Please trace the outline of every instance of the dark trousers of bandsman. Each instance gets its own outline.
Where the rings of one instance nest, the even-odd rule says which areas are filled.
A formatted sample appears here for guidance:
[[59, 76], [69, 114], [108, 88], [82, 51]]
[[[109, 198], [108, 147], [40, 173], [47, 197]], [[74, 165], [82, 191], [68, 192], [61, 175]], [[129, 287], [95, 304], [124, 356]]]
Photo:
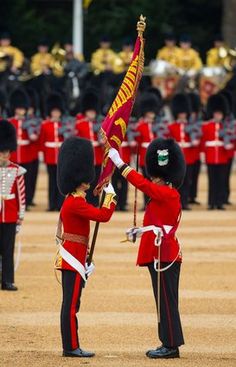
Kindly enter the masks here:
[[117, 209], [121, 211], [125, 211], [126, 209], [127, 204], [128, 188], [128, 182], [120, 173], [118, 169], [116, 169], [112, 177], [112, 182], [113, 186], [118, 198], [117, 205]]
[[38, 166], [39, 164], [38, 159], [29, 163], [21, 164], [26, 170], [27, 171], [25, 175], [25, 185], [26, 203], [26, 207], [30, 206], [33, 202], [34, 194], [35, 196], [36, 185], [38, 173]]
[[191, 186], [192, 178], [193, 173], [194, 165], [187, 165], [186, 168], [186, 172], [184, 180], [182, 185], [179, 190], [179, 191], [181, 198], [181, 204], [183, 209], [187, 208], [189, 203], [190, 191]]
[[48, 199], [49, 205], [48, 207], [49, 211], [60, 210], [63, 202], [64, 198], [59, 191], [57, 184], [57, 165], [47, 165], [48, 179]]
[[99, 177], [101, 172], [101, 165], [95, 165], [95, 178], [93, 182], [91, 184], [89, 190], [87, 190], [86, 197], [86, 201], [91, 204], [97, 207], [99, 206], [99, 196], [95, 196], [93, 193], [94, 190], [98, 182]]
[[190, 187], [189, 199], [190, 203], [196, 202], [195, 201], [197, 197], [198, 191], [198, 183], [201, 166], [201, 162], [199, 159], [197, 162], [193, 164], [192, 177], [192, 178], [191, 182]]
[[[141, 166], [141, 170], [142, 174], [145, 178], [149, 178], [148, 174], [147, 173], [146, 168], [145, 166]], [[148, 203], [150, 198], [145, 194], [143, 194], [144, 202], [144, 209], [146, 205]]]
[[83, 280], [79, 273], [77, 272], [66, 270], [62, 270], [62, 282], [63, 298], [61, 310], [61, 330], [62, 342], [63, 350], [71, 351], [79, 347], [78, 328], [78, 322], [76, 314], [79, 310], [80, 306], [80, 302], [83, 285]]
[[[181, 266], [181, 262], [175, 262], [169, 269], [165, 271], [160, 273], [160, 323], [158, 328], [158, 332], [159, 338], [162, 343], [164, 347], [178, 347], [184, 344], [184, 341], [181, 323], [178, 305], [179, 298], [178, 294], [179, 288], [179, 279]], [[154, 267], [154, 263], [148, 264], [148, 268], [151, 278], [153, 290], [154, 295], [156, 303], [156, 307], [158, 308], [158, 301], [157, 277], [157, 273]], [[161, 263], [161, 268], [166, 267], [170, 263]]]
[[225, 175], [225, 193], [224, 204], [229, 204], [230, 190], [230, 179], [232, 170], [233, 162], [233, 158], [231, 158], [227, 164], [226, 166]]
[[225, 164], [209, 164], [207, 165], [208, 175], [208, 202], [209, 208], [213, 209], [216, 208], [221, 208], [223, 205], [225, 200], [226, 194], [225, 195], [226, 190], [225, 183], [226, 183], [226, 179], [227, 165]]
[[5, 283], [14, 283], [14, 249], [15, 245], [16, 229], [16, 223], [0, 223], [0, 252], [2, 259], [2, 285]]

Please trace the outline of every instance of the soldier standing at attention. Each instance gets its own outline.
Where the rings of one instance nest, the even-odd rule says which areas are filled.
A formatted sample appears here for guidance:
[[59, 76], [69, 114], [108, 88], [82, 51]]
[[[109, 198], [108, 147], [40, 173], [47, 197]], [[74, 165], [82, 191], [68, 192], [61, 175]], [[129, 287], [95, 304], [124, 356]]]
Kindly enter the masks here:
[[165, 46], [158, 51], [156, 57], [156, 59], [160, 59], [170, 63], [170, 64], [174, 66], [178, 66], [179, 62], [179, 48], [176, 44], [176, 38], [174, 34], [170, 33], [165, 35]]
[[25, 190], [24, 179], [25, 169], [22, 167], [10, 161], [10, 156], [11, 152], [16, 150], [17, 141], [16, 140], [16, 132], [14, 126], [6, 120], [0, 120], [0, 253], [2, 257], [2, 290], [15, 291], [18, 289], [14, 284], [14, 251], [16, 231], [19, 231], [22, 222], [24, 218], [25, 206]]
[[63, 356], [68, 357], [93, 357], [94, 353], [81, 350], [78, 335], [78, 322], [75, 314], [79, 311], [82, 288], [85, 280], [92, 272], [94, 268], [93, 264], [87, 264], [89, 234], [90, 230], [90, 221], [105, 222], [109, 221], [115, 209], [116, 203], [114, 190], [111, 184], [103, 190], [107, 193], [101, 208], [97, 208], [87, 202], [86, 197], [86, 192], [94, 178], [94, 159], [93, 146], [89, 140], [77, 137], [67, 138], [60, 150], [59, 156], [57, 177], [60, 193], [66, 196], [61, 209], [57, 237], [60, 241], [60, 245], [59, 256], [56, 262], [56, 268], [61, 270], [62, 276], [62, 281], [63, 299], [61, 311], [61, 331], [63, 350]]
[[[146, 159], [146, 164], [147, 170], [150, 180], [143, 177], [143, 175], [137, 172], [122, 161], [118, 152], [113, 147], [109, 152], [109, 157], [118, 168], [123, 176], [135, 187], [151, 198], [146, 207], [143, 223], [143, 227], [139, 228], [142, 233], [137, 262], [138, 266], [147, 266], [150, 274], [155, 299], [158, 311], [158, 332], [162, 345], [156, 349], [147, 351], [146, 355], [150, 358], [179, 358], [179, 348], [184, 342], [178, 306], [179, 279], [182, 259], [180, 247], [176, 236], [176, 232], [180, 221], [181, 213], [181, 204], [178, 189], [181, 185], [183, 181], [185, 173], [185, 161], [181, 149], [175, 141], [171, 139], [160, 139], [153, 140], [147, 148]], [[154, 233], [155, 227], [161, 234], [161, 238]]]

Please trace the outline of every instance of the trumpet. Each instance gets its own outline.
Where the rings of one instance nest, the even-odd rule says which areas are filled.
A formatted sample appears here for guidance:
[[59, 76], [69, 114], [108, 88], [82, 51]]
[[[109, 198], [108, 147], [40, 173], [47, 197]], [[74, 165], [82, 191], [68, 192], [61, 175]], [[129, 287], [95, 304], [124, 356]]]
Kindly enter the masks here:
[[55, 43], [55, 44], [52, 49], [51, 52], [52, 55], [54, 60], [52, 66], [51, 64], [52, 71], [55, 76], [60, 77], [64, 75], [64, 69], [66, 62], [66, 51], [62, 48], [61, 47], [59, 43]]

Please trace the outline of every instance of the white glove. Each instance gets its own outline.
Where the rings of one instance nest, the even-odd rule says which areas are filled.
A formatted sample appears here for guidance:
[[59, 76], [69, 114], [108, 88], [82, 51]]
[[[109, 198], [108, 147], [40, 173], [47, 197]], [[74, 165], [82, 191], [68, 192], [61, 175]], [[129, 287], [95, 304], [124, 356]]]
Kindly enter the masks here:
[[19, 224], [17, 224], [16, 227], [16, 234], [18, 234], [19, 233], [21, 229], [21, 225]]
[[87, 278], [92, 274], [95, 269], [95, 266], [92, 262], [89, 266], [87, 262], [86, 261], [85, 268], [85, 274]]
[[104, 187], [104, 190], [106, 194], [112, 194], [116, 195], [115, 191], [114, 190], [113, 186], [110, 182], [107, 187]]
[[120, 156], [119, 152], [114, 148], [111, 148], [109, 151], [108, 156], [112, 161], [115, 165], [115, 166], [119, 168], [120, 167], [123, 165], [124, 165], [124, 163]]

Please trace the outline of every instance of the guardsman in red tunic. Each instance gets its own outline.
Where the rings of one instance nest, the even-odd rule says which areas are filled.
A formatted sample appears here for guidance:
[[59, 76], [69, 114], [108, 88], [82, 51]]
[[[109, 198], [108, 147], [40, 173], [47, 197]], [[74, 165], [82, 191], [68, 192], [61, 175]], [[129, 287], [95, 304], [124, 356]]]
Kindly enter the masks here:
[[[153, 125], [160, 108], [160, 100], [152, 93], [147, 92], [143, 94], [143, 95], [140, 99], [138, 110], [140, 118], [137, 124], [136, 129], [136, 140], [138, 144], [139, 158], [139, 165], [144, 176], [147, 177], [146, 169], [145, 164], [145, 157], [147, 148], [149, 144], [155, 137], [153, 130]], [[148, 197], [144, 194], [144, 207], [148, 201]]]
[[30, 168], [30, 181], [29, 204], [31, 206], [35, 206], [34, 199], [35, 193], [38, 174], [39, 162], [39, 147], [40, 149], [39, 138], [42, 119], [40, 115], [39, 104], [39, 97], [35, 89], [31, 88], [27, 88], [27, 93], [29, 97], [29, 107], [27, 115], [27, 120], [25, 121], [25, 125], [28, 131], [30, 138], [30, 142], [31, 158], [32, 160]]
[[[201, 101], [199, 95], [193, 92], [188, 94], [188, 96], [190, 100], [191, 107], [190, 126], [190, 132], [200, 139], [201, 137], [201, 127], [202, 123], [201, 108]], [[195, 153], [195, 162], [193, 165], [192, 179], [190, 187], [189, 199], [189, 203], [192, 204], [199, 205], [201, 204], [197, 201], [198, 187], [198, 183], [201, 166], [201, 161], [200, 156], [201, 150], [200, 143], [192, 148], [193, 149], [193, 153]]]
[[76, 316], [80, 306], [81, 291], [87, 276], [91, 274], [94, 268], [94, 264], [88, 265], [86, 261], [88, 254], [88, 245], [90, 230], [90, 221], [105, 222], [109, 221], [116, 206], [115, 193], [111, 184], [105, 189], [106, 195], [102, 207], [98, 208], [88, 203], [86, 199], [86, 192], [94, 178], [94, 155], [92, 143], [86, 139], [77, 137], [73, 137], [66, 140], [60, 149], [58, 165], [58, 186], [62, 194], [66, 196], [60, 213], [60, 217], [57, 235], [60, 244], [59, 253], [56, 263], [56, 268], [61, 270], [62, 276], [62, 281], [63, 299], [61, 311], [61, 330], [63, 350], [63, 356], [70, 357], [93, 357], [94, 353], [84, 351], [80, 347], [78, 335], [78, 322]]
[[[179, 348], [184, 342], [178, 306], [178, 298], [179, 278], [182, 258], [179, 244], [175, 234], [178, 227], [181, 215], [181, 204], [178, 189], [181, 185], [183, 181], [185, 173], [185, 160], [182, 151], [176, 142], [171, 139], [163, 139], [159, 138], [152, 141], [148, 147], [146, 155], [146, 164], [147, 170], [150, 180], [146, 178], [124, 163], [115, 149], [110, 149], [109, 156], [114, 163], [119, 169], [122, 175], [133, 185], [150, 197], [150, 200], [146, 207], [143, 223], [143, 227], [131, 229], [131, 234], [141, 234], [141, 242], [139, 248], [137, 263], [140, 266], [147, 266], [151, 276], [153, 290], [160, 318], [158, 331], [162, 346], [154, 350], [150, 350], [145, 354], [150, 358], [179, 358]], [[160, 292], [158, 296], [158, 289]]]
[[62, 99], [60, 95], [55, 93], [49, 96], [46, 103], [47, 105], [47, 112], [48, 118], [42, 122], [40, 134], [40, 151], [42, 151], [44, 157], [44, 161], [47, 166], [48, 178], [48, 200], [49, 202], [48, 211], [55, 211], [60, 210], [63, 201], [63, 197], [60, 193], [57, 186], [57, 165], [58, 159], [59, 149], [64, 139], [63, 133], [61, 131], [62, 127], [62, 123], [61, 121], [64, 110], [63, 103]]
[[192, 134], [191, 127], [189, 120], [191, 111], [191, 107], [190, 102], [188, 98], [185, 94], [180, 93], [175, 95], [172, 101], [172, 112], [175, 119], [176, 120], [169, 125], [169, 136], [174, 139], [179, 145], [183, 151], [186, 163], [186, 175], [183, 184], [180, 189], [182, 209], [186, 210], [190, 210], [189, 205], [190, 186], [191, 184], [193, 168], [198, 158], [196, 154], [195, 148], [200, 145], [200, 137], [194, 135], [194, 131]]
[[211, 210], [215, 209], [224, 210], [223, 206], [225, 198], [227, 167], [229, 157], [227, 149], [227, 144], [225, 140], [226, 136], [224, 128], [224, 119], [227, 113], [227, 101], [223, 95], [217, 94], [219, 95], [213, 95], [208, 99], [207, 108], [207, 115], [209, 120], [202, 125], [202, 141], [208, 173], [208, 209]]
[[12, 117], [8, 119], [12, 123], [16, 130], [17, 138], [17, 148], [15, 152], [12, 152], [11, 157], [12, 162], [19, 164], [26, 169], [25, 179], [26, 197], [26, 208], [30, 205], [31, 178], [31, 166], [32, 162], [31, 147], [31, 137], [28, 130], [26, 121], [27, 119], [27, 113], [29, 106], [29, 99], [27, 94], [25, 90], [21, 88], [17, 88], [19, 89], [14, 90], [10, 96], [10, 111]]
[[90, 88], [86, 90], [82, 96], [81, 105], [81, 114], [77, 115], [78, 117], [75, 126], [75, 135], [80, 137], [85, 138], [91, 141], [94, 148], [95, 179], [87, 193], [87, 201], [92, 204], [98, 206], [99, 202], [99, 197], [93, 195], [93, 191], [98, 181], [101, 172], [101, 168], [104, 154], [99, 135], [99, 131], [101, 126], [100, 122], [97, 119], [100, 109], [99, 96], [97, 92], [94, 88]]
[[0, 252], [2, 259], [2, 290], [15, 291], [18, 289], [14, 284], [14, 251], [16, 231], [18, 231], [24, 218], [25, 206], [25, 190], [24, 179], [25, 169], [22, 167], [10, 161], [10, 153], [16, 150], [17, 143], [16, 138], [16, 132], [11, 123], [6, 120], [0, 120]]

